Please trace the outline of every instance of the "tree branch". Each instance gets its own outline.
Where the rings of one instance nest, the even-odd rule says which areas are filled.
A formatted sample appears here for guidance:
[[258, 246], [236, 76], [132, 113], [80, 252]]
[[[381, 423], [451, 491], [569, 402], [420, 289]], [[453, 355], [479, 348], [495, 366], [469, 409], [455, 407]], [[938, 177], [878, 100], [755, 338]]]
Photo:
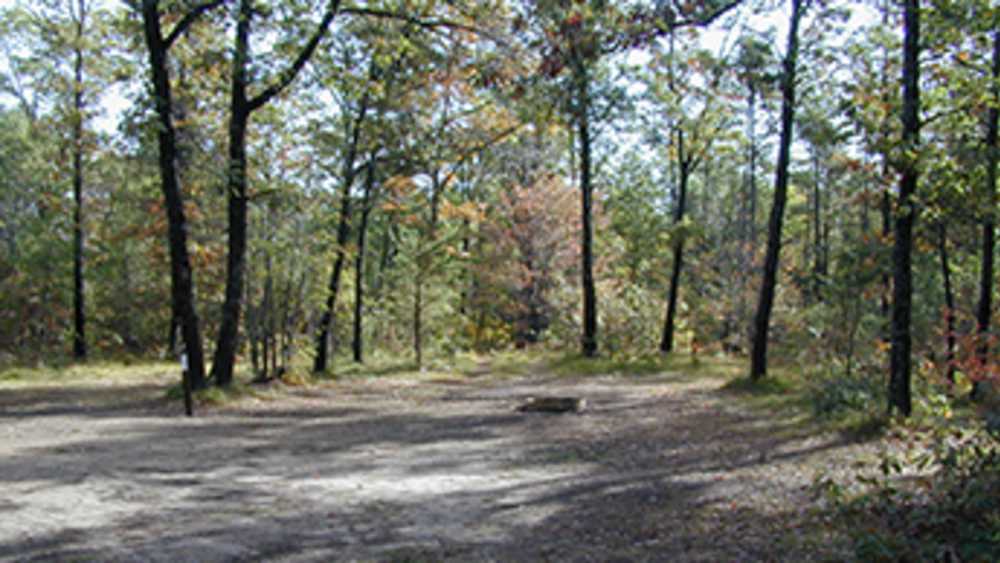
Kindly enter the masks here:
[[172, 44], [182, 35], [186, 32], [189, 27], [202, 15], [224, 4], [226, 0], [213, 0], [198, 5], [185, 15], [182, 19], [166, 37], [164, 49], [169, 49]]
[[490, 36], [485, 32], [478, 28], [450, 20], [442, 19], [426, 19], [397, 12], [366, 7], [349, 6], [341, 9], [341, 13], [355, 15], [397, 20], [427, 29], [436, 29], [442, 27], [470, 32], [479, 35]]
[[279, 76], [278, 82], [270, 86], [258, 95], [250, 100], [248, 104], [250, 112], [260, 108], [286, 88], [295, 78], [311, 57], [332, 21], [338, 12], [340, 0], [330, 0], [327, 10], [313, 35], [289, 68], [282, 72]]
[[502, 131], [478, 145], [471, 148], [460, 155], [453, 168], [440, 184], [442, 191], [446, 188], [451, 181], [456, 175], [461, 166], [468, 158], [485, 150], [516, 132], [524, 125], [522, 123], [510, 127]]

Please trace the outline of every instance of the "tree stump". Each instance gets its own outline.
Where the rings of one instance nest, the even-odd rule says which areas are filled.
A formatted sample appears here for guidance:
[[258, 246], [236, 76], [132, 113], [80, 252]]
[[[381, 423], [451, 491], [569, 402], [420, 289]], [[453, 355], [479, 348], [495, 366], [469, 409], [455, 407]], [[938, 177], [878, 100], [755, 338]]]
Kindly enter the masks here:
[[577, 397], [530, 397], [523, 403], [517, 407], [516, 411], [527, 413], [535, 412], [540, 413], [580, 413], [584, 411], [587, 405], [586, 399]]

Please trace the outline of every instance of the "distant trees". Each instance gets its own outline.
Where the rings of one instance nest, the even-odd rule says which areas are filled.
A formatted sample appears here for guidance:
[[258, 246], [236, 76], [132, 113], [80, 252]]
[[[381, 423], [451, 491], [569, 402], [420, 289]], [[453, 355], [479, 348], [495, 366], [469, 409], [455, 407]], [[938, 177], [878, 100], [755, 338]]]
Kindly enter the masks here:
[[[573, 346], [586, 356], [710, 350], [743, 354], [747, 333], [754, 334], [751, 375], [765, 375], [768, 355], [792, 362], [812, 356], [831, 372], [869, 378], [892, 373], [892, 407], [905, 415], [912, 356], [982, 379], [991, 371], [995, 310], [996, 155], [1000, 45], [994, 7], [986, 2], [879, 5], [879, 18], [860, 24], [847, 18], [847, 3], [790, 3], [790, 35], [781, 74], [775, 71], [769, 31], [739, 2], [668, 3], [548, 2], [436, 3], [350, 6], [327, 0], [300, 3], [137, 0], [114, 6], [87, 0], [48, 0], [3, 10], [0, 176], [0, 349], [15, 353], [71, 341], [73, 353], [162, 353], [180, 333], [194, 386], [231, 384], [244, 354], [259, 378], [275, 377], [305, 361], [317, 372], [331, 372], [348, 339], [354, 361], [385, 353], [426, 364], [462, 350], [531, 345]], [[756, 245], [758, 205], [772, 207], [767, 247]], [[720, 24], [731, 33], [710, 53], [698, 29]], [[216, 342], [209, 377], [202, 340], [206, 333]], [[98, 121], [100, 105], [112, 100], [121, 108]], [[759, 291], [752, 331], [749, 303]], [[98, 43], [112, 50], [98, 61]], [[774, 170], [773, 186], [758, 180]]]
[[16, 5], [3, 12], [4, 26], [8, 32], [6, 49], [9, 72], [5, 84], [7, 92], [13, 95], [36, 133], [45, 127], [53, 127], [59, 160], [71, 163], [67, 170], [59, 172], [68, 175], [72, 200], [72, 349], [74, 358], [82, 360], [88, 357], [87, 314], [85, 283], [86, 244], [86, 166], [95, 149], [93, 133], [89, 129], [89, 122], [95, 111], [94, 105], [100, 90], [108, 81], [110, 70], [97, 54], [100, 45], [108, 36], [109, 16], [107, 11], [86, 0], [48, 0], [27, 6]]

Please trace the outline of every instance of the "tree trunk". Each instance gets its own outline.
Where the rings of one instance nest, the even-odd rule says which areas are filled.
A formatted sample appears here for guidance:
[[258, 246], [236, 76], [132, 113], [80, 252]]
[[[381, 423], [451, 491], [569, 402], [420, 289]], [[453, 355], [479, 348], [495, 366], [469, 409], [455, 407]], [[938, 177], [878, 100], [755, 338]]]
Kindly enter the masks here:
[[956, 338], [955, 329], [955, 304], [951, 281], [951, 273], [947, 248], [947, 232], [944, 222], [938, 222], [938, 247], [942, 276], [945, 304], [947, 379], [954, 383]]
[[423, 303], [422, 287], [423, 288], [422, 276], [418, 271], [414, 297], [413, 322], [413, 341], [415, 361], [418, 368], [422, 366], [422, 342], [421, 338], [422, 332], [422, 321], [421, 314]]
[[84, 260], [83, 208], [83, 113], [84, 109], [83, 94], [83, 53], [82, 42], [84, 31], [87, 6], [85, 0], [78, 0], [76, 19], [76, 43], [74, 47], [74, 85], [72, 122], [73, 126], [73, 186], [74, 202], [73, 225], [73, 261], [74, 281], [73, 285], [74, 321], [73, 350], [74, 359], [82, 360], [87, 358], [87, 347], [85, 335], [86, 320], [85, 315]]
[[352, 349], [354, 362], [363, 363], [363, 322], [364, 276], [366, 245], [366, 237], [369, 217], [371, 210], [370, 200], [375, 178], [374, 151], [368, 163], [363, 195], [361, 213], [358, 229], [357, 245], [358, 245], [355, 263], [355, 292], [354, 315]]
[[[892, 283], [889, 271], [883, 270], [882, 277], [882, 283], [883, 289], [880, 300], [880, 311], [885, 323], [883, 327], [885, 343], [891, 341], [891, 303], [890, 296], [892, 293]], [[882, 221], [882, 238], [884, 243], [888, 243], [892, 238], [892, 207], [891, 198], [888, 187], [884, 185], [880, 205], [880, 210]], [[888, 161], [886, 161], [883, 177], [888, 177]]]
[[[882, 239], [884, 244], [888, 244], [892, 239], [893, 226], [892, 221], [892, 204], [888, 180], [891, 175], [891, 166], [888, 154], [882, 154], [882, 195], [880, 203], [880, 208], [882, 220]], [[891, 302], [892, 286], [890, 271], [883, 268], [882, 279], [883, 290], [880, 300], [880, 310], [883, 321], [883, 342], [887, 344], [891, 342], [892, 338]], [[882, 87], [881, 101], [887, 107], [891, 104], [890, 83], [891, 53], [887, 46], [883, 51], [883, 58], [881, 71]], [[882, 14], [882, 26], [888, 30], [890, 23], [890, 1], [880, 2], [879, 8]], [[888, 115], [882, 121], [880, 129], [881, 140], [885, 143], [889, 142], [891, 127]]]
[[316, 339], [316, 354], [314, 360], [313, 371], [318, 374], [327, 370], [331, 323], [335, 314], [335, 308], [339, 290], [339, 284], [346, 258], [344, 249], [350, 236], [351, 202], [351, 191], [354, 181], [355, 173], [354, 169], [361, 130], [368, 108], [368, 97], [363, 95], [358, 114], [352, 126], [350, 143], [347, 148], [343, 170], [343, 182], [341, 190], [341, 207], [337, 233], [337, 249], [329, 283], [327, 297]]
[[748, 117], [750, 133], [750, 145], [747, 207], [748, 211], [747, 239], [749, 251], [752, 257], [756, 247], [757, 184], [756, 178], [757, 164], [756, 111], [756, 104], [757, 92], [755, 86], [751, 84], [748, 105]]
[[[681, 271], [683, 266], [684, 236], [681, 232], [673, 243], [673, 261], [669, 287], [667, 308], [660, 345], [660, 353], [670, 353], [673, 349], [675, 321]], [[678, 131], [678, 161], [679, 179], [677, 199], [674, 215], [674, 226], [679, 228], [684, 218], [686, 204], [689, 177], [691, 172], [690, 163], [685, 152], [683, 131]]]
[[[908, 417], [911, 412], [910, 374], [911, 370], [911, 334], [912, 266], [911, 261], [913, 229], [915, 220], [914, 199], [918, 180], [917, 162], [911, 156], [902, 164], [898, 207], [896, 212], [895, 237], [893, 252], [893, 290], [889, 396], [888, 410], [890, 414], [895, 410]], [[904, 42], [902, 115], [903, 137], [903, 147], [908, 155], [919, 149], [919, 107], [919, 0], [904, 0]]]
[[171, 269], [171, 292], [173, 321], [180, 325], [188, 367], [187, 375], [192, 389], [202, 389], [205, 385], [205, 368], [200, 326], [195, 306], [193, 277], [187, 245], [187, 223], [182, 195], [176, 170], [177, 152], [176, 135], [172, 115], [172, 98], [167, 59], [168, 47], [163, 38], [156, 0], [144, 0], [142, 6], [145, 40], [149, 51], [158, 127], [159, 169], [168, 222], [168, 234]]
[[228, 239], [225, 295], [222, 307], [221, 323], [211, 372], [217, 385], [225, 387], [232, 383], [242, 302], [242, 293], [247, 235], [247, 184], [246, 133], [250, 115], [249, 103], [246, 96], [247, 80], [247, 68], [250, 56], [249, 41], [252, 9], [250, 0], [240, 0], [231, 83], [229, 138], [229, 156], [227, 176], [228, 216]]
[[228, 212], [228, 242], [226, 286], [221, 318], [221, 324], [212, 369], [217, 385], [231, 386], [237, 349], [239, 320], [242, 303], [242, 293], [247, 235], [247, 178], [246, 135], [251, 113], [266, 104], [287, 87], [306, 64], [335, 15], [340, 1], [331, 0], [319, 26], [290, 67], [279, 73], [278, 81], [253, 98], [247, 99], [248, 73], [247, 69], [250, 64], [250, 32], [253, 13], [252, 0], [241, 0], [239, 4], [234, 50], [231, 86], [229, 138], [229, 158], [227, 178]]
[[591, 173], [591, 139], [589, 127], [589, 79], [584, 61], [576, 60], [574, 69], [577, 92], [576, 101], [576, 117], [580, 149], [581, 204], [582, 226], [582, 278], [583, 300], [583, 323], [582, 352], [585, 357], [595, 357], [598, 351], [597, 338], [597, 327], [596, 294], [593, 272], [592, 184]]
[[787, 199], [788, 173], [794, 122], [795, 100], [795, 87], [798, 45], [798, 28], [802, 13], [802, 0], [791, 0], [792, 10], [788, 40], [788, 47], [783, 66], [781, 132], [775, 184], [774, 200], [769, 222], [768, 242], [763, 279], [754, 324], [751, 375], [751, 380], [757, 380], [766, 375], [767, 365], [767, 346], [770, 317], [773, 306], [781, 244], [783, 218]]
[[986, 161], [987, 171], [986, 183], [987, 201], [987, 209], [982, 222], [982, 247], [981, 270], [977, 316], [977, 332], [981, 340], [978, 352], [980, 360], [984, 365], [990, 359], [990, 349], [989, 336], [992, 311], [992, 300], [994, 269], [996, 191], [998, 150], [998, 117], [1000, 117], [1000, 86], [1000, 30], [996, 30], [993, 37], [992, 86], [991, 90], [994, 103], [989, 110], [986, 137], [987, 157]]
[[814, 241], [813, 252], [813, 285], [812, 289], [814, 298], [819, 302], [823, 302], [822, 289], [826, 275], [826, 269], [824, 261], [822, 230], [822, 212], [821, 189], [819, 155], [817, 151], [813, 156], [814, 175], [813, 198], [813, 211], [812, 216]]

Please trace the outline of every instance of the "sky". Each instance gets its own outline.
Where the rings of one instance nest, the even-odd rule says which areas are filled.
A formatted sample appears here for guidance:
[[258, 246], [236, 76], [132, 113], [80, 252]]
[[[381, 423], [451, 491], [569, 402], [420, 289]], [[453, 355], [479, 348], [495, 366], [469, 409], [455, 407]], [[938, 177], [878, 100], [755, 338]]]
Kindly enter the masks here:
[[[788, 26], [786, 9], [779, 9], [752, 16], [741, 21], [740, 28], [762, 31], [768, 29], [775, 29], [775, 50], [778, 55], [783, 51]], [[99, 104], [103, 111], [99, 112], [93, 123], [96, 129], [110, 133], [115, 130], [121, 114], [130, 104], [119, 89], [110, 89], [102, 98]], [[703, 33], [703, 46], [716, 53], [731, 49], [740, 29], [726, 29], [717, 25]], [[852, 8], [852, 17], [846, 28], [856, 29], [872, 20], [875, 16], [874, 10], [862, 5]], [[628, 56], [628, 63], [642, 65], [648, 58], [648, 54], [638, 50]], [[15, 99], [10, 95], [0, 93], [0, 104], [9, 107], [15, 105]], [[5, 55], [0, 54], [0, 73], [7, 74], [8, 68]], [[0, 10], [17, 5], [17, 0], [0, 0]], [[121, 5], [113, 0], [95, 0], [108, 5]]]

